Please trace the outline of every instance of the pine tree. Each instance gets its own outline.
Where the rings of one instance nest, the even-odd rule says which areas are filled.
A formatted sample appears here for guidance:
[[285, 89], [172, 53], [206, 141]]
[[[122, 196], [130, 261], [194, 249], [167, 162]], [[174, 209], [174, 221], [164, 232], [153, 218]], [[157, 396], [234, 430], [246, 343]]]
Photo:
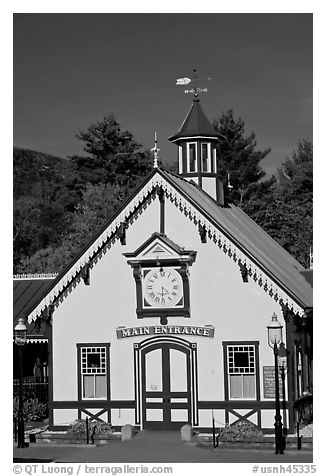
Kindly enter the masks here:
[[142, 145], [135, 141], [132, 134], [128, 130], [123, 131], [113, 114], [103, 117], [103, 120], [90, 125], [85, 131], [80, 131], [76, 137], [85, 143], [83, 150], [88, 154], [86, 157], [74, 156], [72, 158], [83, 177], [91, 183], [97, 183], [101, 182], [116, 185], [124, 185], [131, 179], [145, 176], [152, 169], [152, 160], [150, 152], [141, 149]]
[[300, 262], [303, 266], [308, 267], [309, 263], [309, 250], [312, 245], [313, 231], [313, 150], [312, 145], [307, 139], [299, 142], [297, 147], [293, 152], [291, 158], [287, 158], [278, 171], [278, 177], [272, 177], [269, 181], [261, 182], [251, 187], [250, 198], [243, 203], [243, 210], [285, 249]]
[[213, 121], [213, 125], [220, 138], [217, 149], [219, 175], [225, 184], [229, 180], [233, 188], [231, 194], [231, 199], [236, 203], [241, 205], [247, 192], [252, 184], [257, 182], [266, 174], [258, 163], [270, 152], [270, 148], [262, 151], [256, 150], [257, 143], [254, 131], [246, 137], [245, 132], [244, 122], [241, 118], [235, 119], [233, 115], [233, 110], [231, 109], [222, 113], [219, 118]]

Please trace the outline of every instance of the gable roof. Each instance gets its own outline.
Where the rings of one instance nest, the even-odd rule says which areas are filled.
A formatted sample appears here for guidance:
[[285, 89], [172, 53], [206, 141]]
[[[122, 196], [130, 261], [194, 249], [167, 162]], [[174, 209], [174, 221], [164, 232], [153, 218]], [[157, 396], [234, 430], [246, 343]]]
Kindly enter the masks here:
[[147, 200], [161, 187], [166, 195], [196, 223], [200, 222], [208, 229], [208, 233], [223, 251], [228, 253], [232, 258], [248, 265], [249, 271], [261, 286], [264, 281], [264, 288], [273, 298], [285, 300], [297, 312], [303, 312], [306, 307], [312, 307], [312, 287], [306, 277], [305, 268], [300, 264], [247, 215], [239, 208], [232, 204], [227, 207], [221, 206], [195, 184], [162, 169], [156, 167], [132, 195], [126, 200], [120, 208], [103, 226], [92, 238], [86, 246], [78, 253], [74, 259], [32, 303], [25, 311], [29, 321], [35, 320], [40, 313], [56, 299], [76, 280], [80, 280], [83, 269], [103, 248], [109, 240], [113, 244], [117, 237], [121, 224], [126, 222], [132, 223], [133, 217]]
[[193, 137], [199, 136], [213, 138], [217, 139], [218, 135], [217, 133], [207, 118], [201, 106], [198, 98], [195, 98], [187, 115], [178, 132], [169, 138], [170, 141], [173, 142], [186, 137]]
[[231, 203], [227, 207], [219, 206], [209, 195], [204, 192], [193, 182], [189, 182], [178, 176], [168, 172], [164, 172], [168, 180], [176, 187], [196, 206], [225, 234], [239, 247], [268, 274], [282, 286], [284, 290], [290, 293], [291, 297], [303, 307], [312, 307], [313, 303], [312, 288], [312, 279], [307, 278], [307, 270], [269, 235], [245, 213], [238, 207]]

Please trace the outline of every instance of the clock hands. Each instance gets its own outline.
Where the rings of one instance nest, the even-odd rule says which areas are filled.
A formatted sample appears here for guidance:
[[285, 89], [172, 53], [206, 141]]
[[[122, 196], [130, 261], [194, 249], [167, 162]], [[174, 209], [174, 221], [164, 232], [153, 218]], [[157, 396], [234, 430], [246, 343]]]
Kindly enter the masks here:
[[161, 292], [157, 294], [161, 295], [161, 302], [164, 303], [165, 301], [164, 295], [165, 296], [167, 294], [169, 294], [169, 291], [167, 290], [162, 286], [162, 292]]

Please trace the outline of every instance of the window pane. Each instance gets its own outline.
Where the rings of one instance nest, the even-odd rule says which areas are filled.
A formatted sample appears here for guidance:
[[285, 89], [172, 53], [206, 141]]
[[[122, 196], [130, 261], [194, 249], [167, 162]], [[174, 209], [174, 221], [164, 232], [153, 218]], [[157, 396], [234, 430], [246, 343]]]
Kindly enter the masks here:
[[83, 378], [83, 398], [94, 398], [94, 376], [88, 375], [84, 375]]
[[81, 349], [81, 354], [82, 374], [106, 374], [106, 348], [102, 347], [85, 347]]
[[244, 375], [243, 378], [243, 398], [254, 398], [256, 397], [255, 386], [255, 375]]
[[179, 351], [174, 349], [170, 349], [170, 392], [176, 392], [178, 391], [183, 392], [187, 392], [187, 358], [185, 353]]
[[207, 172], [208, 170], [208, 144], [202, 144], [201, 148], [202, 152], [202, 170], [203, 172]]
[[162, 349], [156, 349], [146, 354], [145, 355], [146, 381], [146, 391], [162, 391], [162, 383], [163, 379], [162, 372]]
[[247, 352], [235, 352], [234, 355], [234, 365], [237, 367], [249, 367], [249, 363], [248, 354]]
[[242, 398], [242, 376], [240, 375], [230, 375], [230, 398]]
[[196, 144], [190, 144], [189, 147], [189, 172], [193, 172], [196, 171]]
[[102, 375], [96, 375], [95, 378], [95, 397], [98, 398], [105, 398], [107, 397], [106, 390], [106, 376]]

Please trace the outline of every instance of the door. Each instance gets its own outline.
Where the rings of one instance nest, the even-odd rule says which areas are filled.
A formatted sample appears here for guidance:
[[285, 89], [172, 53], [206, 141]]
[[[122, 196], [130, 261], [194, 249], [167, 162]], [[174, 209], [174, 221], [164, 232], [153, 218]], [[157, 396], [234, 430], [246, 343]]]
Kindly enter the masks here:
[[190, 371], [190, 350], [175, 343], [159, 343], [151, 346], [143, 351], [142, 356], [142, 405], [143, 429], [173, 429], [177, 430], [187, 423], [191, 424], [191, 394]]

